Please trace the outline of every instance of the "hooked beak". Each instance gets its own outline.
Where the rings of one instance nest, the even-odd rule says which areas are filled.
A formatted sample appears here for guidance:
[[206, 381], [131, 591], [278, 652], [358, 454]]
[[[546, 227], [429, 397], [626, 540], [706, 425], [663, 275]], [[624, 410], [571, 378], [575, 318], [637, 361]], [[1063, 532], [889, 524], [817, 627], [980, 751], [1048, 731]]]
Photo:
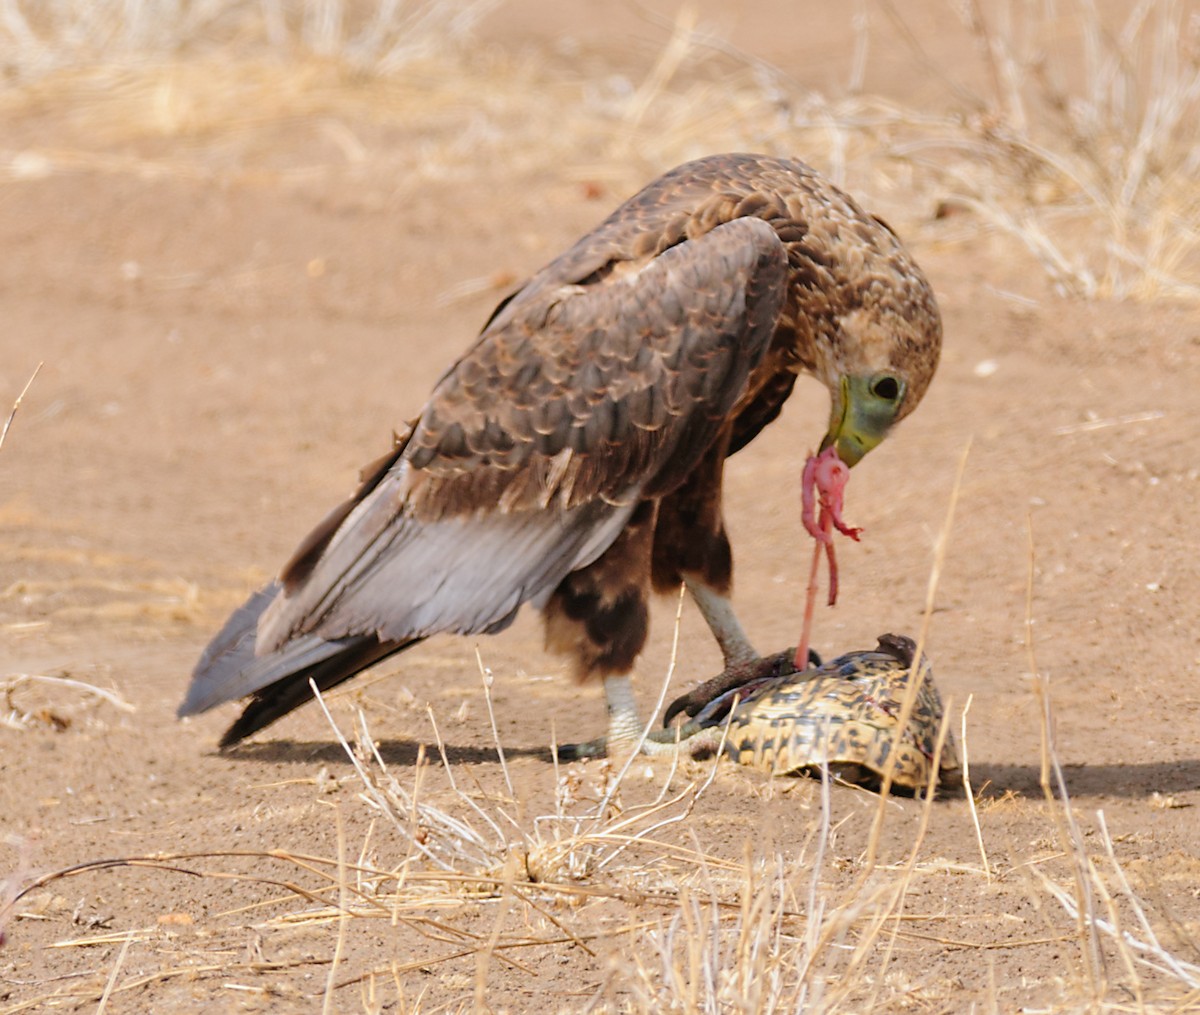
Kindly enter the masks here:
[[888, 435], [903, 402], [904, 384], [893, 376], [885, 375], [865, 376], [842, 375], [838, 392], [833, 399], [829, 429], [820, 446], [821, 452], [832, 446], [836, 447], [839, 458], [849, 466], [853, 466]]

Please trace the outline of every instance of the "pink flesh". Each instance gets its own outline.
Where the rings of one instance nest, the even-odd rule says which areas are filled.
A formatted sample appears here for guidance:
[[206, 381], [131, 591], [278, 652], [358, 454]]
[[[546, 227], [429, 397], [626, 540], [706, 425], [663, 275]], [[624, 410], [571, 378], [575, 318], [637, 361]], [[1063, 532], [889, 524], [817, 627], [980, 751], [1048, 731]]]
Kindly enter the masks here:
[[815, 541], [802, 632], [794, 662], [797, 671], [806, 668], [818, 584], [817, 579], [822, 549], [827, 559], [830, 572], [828, 606], [836, 603], [838, 587], [838, 571], [832, 534], [833, 528], [857, 542], [862, 530], [848, 525], [842, 517], [844, 492], [849, 479], [849, 467], [837, 455], [836, 447], [831, 446], [824, 451], [807, 459], [803, 473], [801, 495], [803, 524]]

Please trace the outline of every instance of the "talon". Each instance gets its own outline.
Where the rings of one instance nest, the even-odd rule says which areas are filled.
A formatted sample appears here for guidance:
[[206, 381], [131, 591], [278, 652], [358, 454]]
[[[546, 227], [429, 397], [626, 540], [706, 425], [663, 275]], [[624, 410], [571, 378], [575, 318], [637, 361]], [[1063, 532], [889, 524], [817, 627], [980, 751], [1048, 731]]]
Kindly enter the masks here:
[[[729, 692], [746, 686], [754, 682], [773, 678], [800, 671], [794, 663], [795, 649], [788, 649], [769, 656], [755, 658], [747, 662], [728, 667], [720, 674], [672, 701], [664, 711], [663, 726], [668, 727], [672, 720], [682, 712], [693, 718], [708, 705]], [[820, 656], [810, 649], [807, 654], [808, 669], [821, 666]]]

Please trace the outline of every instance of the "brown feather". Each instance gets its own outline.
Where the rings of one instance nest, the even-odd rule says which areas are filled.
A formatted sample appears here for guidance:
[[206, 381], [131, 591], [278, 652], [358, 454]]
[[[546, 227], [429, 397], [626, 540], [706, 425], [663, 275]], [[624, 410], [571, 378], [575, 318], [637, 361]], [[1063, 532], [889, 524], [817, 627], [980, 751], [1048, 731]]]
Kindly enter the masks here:
[[281, 569], [279, 580], [285, 590], [297, 587], [306, 580], [325, 547], [357, 504], [373, 490], [397, 461], [403, 450], [412, 431], [411, 424], [403, 434], [393, 434], [393, 449], [360, 470], [359, 486], [352, 496], [331, 510], [304, 539]]

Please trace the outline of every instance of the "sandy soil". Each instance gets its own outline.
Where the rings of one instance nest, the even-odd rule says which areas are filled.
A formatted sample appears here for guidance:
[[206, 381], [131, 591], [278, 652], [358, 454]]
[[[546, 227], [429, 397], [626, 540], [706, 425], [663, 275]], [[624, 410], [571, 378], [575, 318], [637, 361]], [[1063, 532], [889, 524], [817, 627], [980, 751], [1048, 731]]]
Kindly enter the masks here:
[[[594, 898], [503, 885], [374, 885], [353, 918], [336, 920], [336, 859], [397, 872], [413, 845], [374, 808], [321, 711], [307, 706], [229, 755], [212, 749], [234, 708], [180, 724], [173, 717], [195, 658], [228, 611], [275, 568], [409, 415], [511, 281], [536, 268], [663, 164], [592, 180], [597, 157], [543, 165], [526, 150], [432, 174], [397, 175], [387, 153], [431, 144], [442, 128], [343, 112], [276, 119], [233, 135], [156, 136], [89, 125], [85, 111], [44, 102], [5, 113], [4, 159], [42, 152], [57, 169], [8, 175], [0, 187], [0, 401], [7, 407], [39, 361], [45, 362], [0, 452], [0, 682], [7, 690], [0, 736], [0, 871], [25, 879], [106, 858], [231, 851], [152, 868], [121, 866], [60, 877], [24, 896], [8, 920], [0, 956], [0, 1013], [53, 1004], [91, 1008], [109, 983], [108, 1011], [317, 1010], [330, 981], [336, 1010], [582, 1010], [594, 997], [615, 1008], [644, 1006], [661, 964], [645, 936], [714, 896], [737, 909], [744, 863], [777, 857], [796, 886], [814, 881], [853, 944], [928, 820], [889, 963], [859, 968], [845, 1010], [965, 1011], [973, 1003], [1001, 1010], [1186, 998], [1180, 979], [1138, 966], [1136, 979], [1108, 945], [1097, 967], [1074, 921], [1045, 886], [1076, 890], [1059, 831], [1063, 809], [1041, 797], [1042, 740], [1025, 621], [1031, 612], [1037, 665], [1051, 687], [1058, 755], [1097, 881], [1119, 895], [1097, 816], [1164, 946], [1184, 961], [1200, 962], [1200, 700], [1197, 392], [1200, 387], [1200, 313], [1193, 307], [1058, 299], [1030, 258], [913, 208], [899, 208], [899, 225], [936, 288], [947, 326], [944, 362], [923, 407], [855, 472], [847, 513], [867, 534], [842, 552], [843, 602], [818, 616], [817, 645], [826, 653], [872, 645], [878, 632], [919, 630], [933, 557], [962, 455], [968, 455], [930, 625], [929, 655], [956, 722], [968, 700], [967, 740], [989, 877], [966, 800], [889, 802], [875, 862], [867, 854], [878, 798], [834, 786], [826, 853], [814, 873], [821, 802], [817, 786], [722, 769], [684, 820], [651, 836], [661, 843], [584, 879]], [[435, 716], [457, 784], [517, 837], [554, 809], [556, 771], [544, 755], [550, 741], [596, 735], [604, 724], [600, 689], [572, 686], [529, 615], [503, 636], [478, 642], [435, 638], [332, 699], [333, 716], [347, 732], [361, 707], [387, 767], [406, 786]], [[828, 408], [814, 383], [802, 385], [783, 418], [731, 464], [726, 487], [741, 616], [763, 649], [794, 643], [808, 557], [797, 519], [798, 472]], [[647, 68], [667, 33], [625, 12], [599, 27], [579, 3], [549, 24], [526, 5], [495, 21], [489, 46], [571, 62], [559, 32], [573, 29], [591, 68]], [[739, 45], [817, 87], [828, 87], [855, 42], [848, 16], [800, 52], [742, 11], [722, 26]], [[698, 615], [685, 608], [671, 695], [720, 668]], [[662, 602], [637, 677], [649, 709], [669, 668], [674, 603]], [[708, 774], [637, 765], [620, 794], [627, 810]], [[426, 799], [484, 829], [437, 764], [424, 774]], [[496, 676], [491, 698], [512, 790], [499, 763], [475, 653]], [[586, 803], [610, 773], [592, 762], [567, 779]], [[924, 89], [883, 60], [871, 87]], [[20, 674], [71, 678], [113, 693], [106, 697]], [[834, 957], [827, 992], [852, 973]], [[306, 870], [294, 856], [335, 862]]]

